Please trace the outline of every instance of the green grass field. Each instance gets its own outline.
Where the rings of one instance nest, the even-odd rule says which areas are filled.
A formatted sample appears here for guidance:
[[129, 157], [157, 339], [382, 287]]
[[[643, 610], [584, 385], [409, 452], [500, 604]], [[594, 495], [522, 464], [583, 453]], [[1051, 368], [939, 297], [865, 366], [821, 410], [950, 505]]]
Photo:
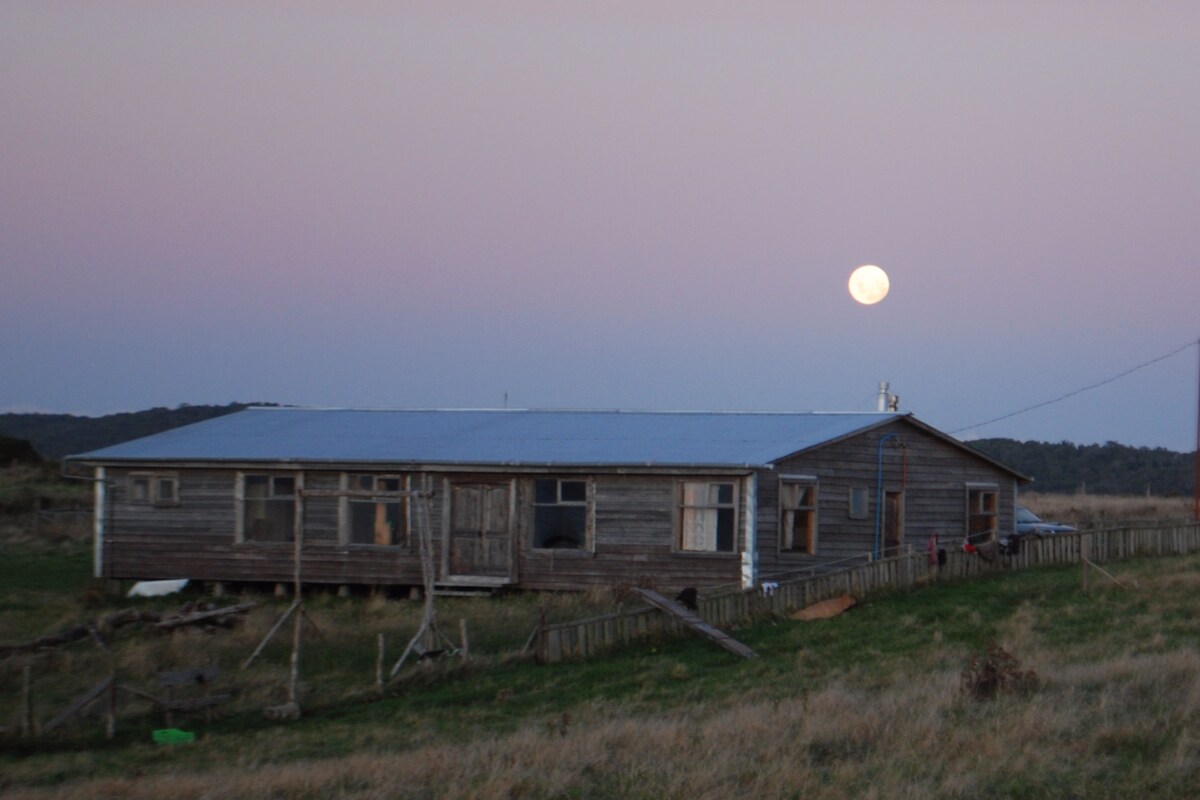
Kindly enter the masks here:
[[[409, 601], [312, 595], [301, 661], [303, 719], [290, 723], [267, 722], [260, 710], [285, 700], [290, 642], [285, 631], [247, 671], [238, 668], [288, 602], [264, 596], [240, 628], [215, 633], [183, 632], [165, 636], [127, 629], [111, 638], [120, 681], [152, 690], [156, 670], [215, 663], [223, 669], [219, 689], [235, 695], [211, 724], [196, 714], [178, 722], [199, 734], [196, 743], [163, 747], [149, 741], [162, 719], [145, 704], [127, 703], [114, 741], [104, 740], [102, 719], [94, 715], [40, 740], [19, 738], [20, 672], [27, 655], [0, 661], [0, 725], [7, 728], [0, 757], [0, 792], [9, 797], [579, 797], [723, 797], [746, 793], [772, 797], [1194, 797], [1200, 782], [1200, 556], [1107, 564], [1126, 589], [1093, 573], [1091, 592], [1083, 593], [1078, 568], [1042, 569], [871, 597], [838, 619], [810, 623], [768, 618], [733, 632], [762, 656], [744, 662], [700, 639], [656, 640], [585, 662], [541, 666], [517, 655], [542, 607], [553, 620], [590, 614], [610, 597], [562, 595], [438, 601], [443, 626], [456, 637], [459, 618], [468, 620], [473, 658], [467, 665], [454, 658], [409, 670], [379, 698], [373, 690], [376, 634], [387, 635], [389, 665], [418, 624], [421, 605]], [[89, 576], [90, 553], [85, 540], [49, 542], [23, 537], [0, 543], [0, 645], [101, 617], [132, 602], [101, 593]], [[43, 721], [106, 673], [107, 656], [88, 640], [34, 658], [35, 713]], [[999, 643], [1039, 676], [1037, 691], [980, 703], [959, 691], [960, 672], [990, 641]], [[187, 596], [138, 602], [162, 609], [176, 608]]]

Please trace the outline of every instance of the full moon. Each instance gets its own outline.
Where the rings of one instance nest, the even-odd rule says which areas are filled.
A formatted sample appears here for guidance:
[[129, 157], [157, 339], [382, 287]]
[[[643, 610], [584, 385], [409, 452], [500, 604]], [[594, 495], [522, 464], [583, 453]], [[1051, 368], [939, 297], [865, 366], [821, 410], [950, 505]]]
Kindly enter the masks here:
[[848, 285], [851, 296], [860, 304], [871, 305], [879, 302], [885, 298], [889, 291], [890, 283], [886, 272], [878, 266], [872, 265], [863, 265], [854, 270], [850, 277]]

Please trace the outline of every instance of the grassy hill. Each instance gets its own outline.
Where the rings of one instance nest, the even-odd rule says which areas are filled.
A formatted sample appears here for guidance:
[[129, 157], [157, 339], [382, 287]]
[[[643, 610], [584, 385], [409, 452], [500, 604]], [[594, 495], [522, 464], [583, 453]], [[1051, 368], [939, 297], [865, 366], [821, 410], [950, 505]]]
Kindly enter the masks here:
[[[762, 656], [745, 662], [696, 638], [648, 642], [587, 662], [540, 667], [517, 654], [541, 606], [553, 615], [577, 613], [600, 597], [522, 595], [500, 599], [447, 599], [438, 605], [447, 630], [466, 618], [472, 635], [472, 661], [449, 659], [411, 670], [380, 699], [372, 692], [376, 633], [386, 633], [392, 658], [417, 625], [418, 603], [315, 595], [302, 663], [304, 719], [289, 725], [263, 721], [259, 709], [281, 700], [287, 672], [287, 641], [274, 643], [249, 671], [237, 668], [288, 602], [264, 597], [241, 629], [218, 634], [112, 637], [113, 656], [124, 683], [204, 659], [223, 667], [222, 690], [235, 693], [219, 719], [208, 725], [194, 716], [180, 722], [201, 735], [195, 744], [163, 748], [148, 743], [162, 717], [123, 720], [116, 740], [107, 743], [95, 718], [39, 747], [4, 738], [0, 782], [8, 798], [290, 798], [567, 797], [571, 798], [878, 797], [1193, 797], [1200, 775], [1200, 557], [1106, 564], [1126, 588], [1105, 580], [1083, 594], [1077, 568], [1042, 569], [873, 597], [842, 617], [811, 624], [772, 617], [735, 631]], [[98, 600], [87, 577], [87, 550], [60, 545], [50, 553], [27, 547], [0, 552], [0, 630], [7, 641], [96, 616], [129, 601]], [[38, 660], [36, 694], [43, 719], [106, 669], [106, 657], [89, 640]], [[960, 691], [961, 672], [994, 641], [1037, 674], [1037, 689], [980, 701]], [[0, 662], [0, 725], [10, 724], [17, 711], [19, 662]], [[139, 602], [178, 605], [179, 598]]]

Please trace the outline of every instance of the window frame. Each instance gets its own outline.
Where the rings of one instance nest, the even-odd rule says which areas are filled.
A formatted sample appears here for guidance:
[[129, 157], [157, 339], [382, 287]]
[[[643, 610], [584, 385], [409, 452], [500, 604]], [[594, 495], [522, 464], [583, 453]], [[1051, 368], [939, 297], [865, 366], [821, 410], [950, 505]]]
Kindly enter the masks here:
[[[300, 501], [304, 484], [302, 471], [272, 470], [253, 470], [251, 471], [237, 471], [235, 488], [236, 520], [235, 541], [239, 544], [245, 544], [273, 546], [293, 546], [296, 538], [295, 521], [297, 505]], [[267, 502], [284, 502], [285, 497], [291, 504], [291, 514], [289, 520], [289, 534], [286, 539], [278, 541], [247, 536], [246, 504], [248, 499], [260, 500]], [[245, 489], [248, 478], [266, 477], [269, 481], [267, 498], [247, 498]], [[280, 479], [292, 480], [292, 493], [288, 495], [276, 495], [275, 490], [275, 482]]]
[[[129, 473], [127, 486], [128, 502], [132, 505], [160, 507], [180, 506], [179, 491], [179, 477], [177, 472], [153, 471], [135, 471]], [[146, 483], [145, 497], [138, 497], [134, 486], [143, 481]], [[169, 483], [172, 488], [169, 496], [160, 491], [163, 483]]]
[[[527, 486], [529, 492], [527, 505], [528, 552], [535, 554], [547, 554], [560, 555], [581, 554], [592, 555], [595, 550], [595, 481], [593, 476], [567, 475], [539, 475], [531, 478]], [[537, 545], [537, 508], [584, 508], [584, 526], [582, 543], [577, 547], [541, 547]], [[540, 481], [555, 481], [555, 503], [546, 503], [538, 502], [537, 488]], [[563, 500], [563, 483], [584, 483], [584, 500]]]
[[[744, 539], [742, 528], [742, 511], [741, 506], [743, 477], [701, 477], [678, 480], [676, 487], [675, 518], [673, 540], [674, 552], [689, 556], [720, 557], [740, 557]], [[712, 549], [688, 548], [685, 543], [689, 510], [708, 510], [717, 512], [718, 525], [713, 532], [714, 545]], [[731, 502], [687, 505], [688, 485], [702, 485], [707, 487], [727, 485], [731, 487]], [[730, 549], [719, 549], [720, 534], [719, 513], [724, 509], [732, 512], [731, 532], [732, 540]]]
[[[778, 520], [779, 524], [777, 541], [778, 551], [781, 555], [817, 555], [819, 551], [820, 510], [820, 496], [819, 481], [816, 476], [804, 475], [787, 475], [779, 477], [779, 487]], [[786, 547], [785, 543], [788, 533], [787, 514], [805, 510], [810, 516], [809, 530], [806, 547]], [[810, 502], [791, 508], [785, 507], [785, 490], [786, 486], [806, 487], [809, 491]]]
[[[412, 526], [412, 508], [411, 497], [407, 495], [382, 500], [351, 496], [347, 494], [339, 497], [339, 525], [338, 536], [339, 544], [349, 547], [360, 548], [376, 548], [392, 550], [399, 548], [411, 549], [413, 545]], [[401, 513], [404, 529], [402, 541], [383, 544], [376, 542], [353, 542], [353, 503], [376, 506], [394, 504], [400, 504], [402, 508]], [[365, 491], [378, 493], [376, 497], [383, 497], [394, 491], [405, 492], [412, 492], [412, 475], [407, 473], [342, 472], [340, 479], [341, 491], [360, 491], [354, 484], [356, 479], [371, 478], [373, 488]], [[378, 489], [379, 483], [384, 480], [398, 480], [400, 489], [395, 490]]]
[[[972, 521], [978, 518], [984, 518], [992, 520], [989, 528], [986, 532], [988, 536], [987, 541], [994, 541], [999, 534], [1000, 510], [1000, 493], [998, 484], [988, 483], [966, 483], [965, 488], [965, 536], [968, 540], [973, 542], [983, 535], [984, 531], [976, 532], [972, 530]], [[984, 500], [987, 495], [991, 495], [993, 499], [991, 511], [985, 510]], [[979, 497], [979, 511], [976, 510], [972, 501], [974, 497]]]

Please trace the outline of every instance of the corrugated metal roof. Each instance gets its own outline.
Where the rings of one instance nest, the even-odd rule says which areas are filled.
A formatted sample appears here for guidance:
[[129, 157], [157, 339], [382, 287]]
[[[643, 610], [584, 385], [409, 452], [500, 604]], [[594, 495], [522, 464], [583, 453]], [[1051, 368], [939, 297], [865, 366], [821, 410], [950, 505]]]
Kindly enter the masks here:
[[279, 408], [250, 409], [72, 457], [93, 462], [146, 461], [345, 462], [552, 466], [765, 466], [781, 458], [908, 415], [893, 413], [761, 413], [507, 410], [370, 410]]

